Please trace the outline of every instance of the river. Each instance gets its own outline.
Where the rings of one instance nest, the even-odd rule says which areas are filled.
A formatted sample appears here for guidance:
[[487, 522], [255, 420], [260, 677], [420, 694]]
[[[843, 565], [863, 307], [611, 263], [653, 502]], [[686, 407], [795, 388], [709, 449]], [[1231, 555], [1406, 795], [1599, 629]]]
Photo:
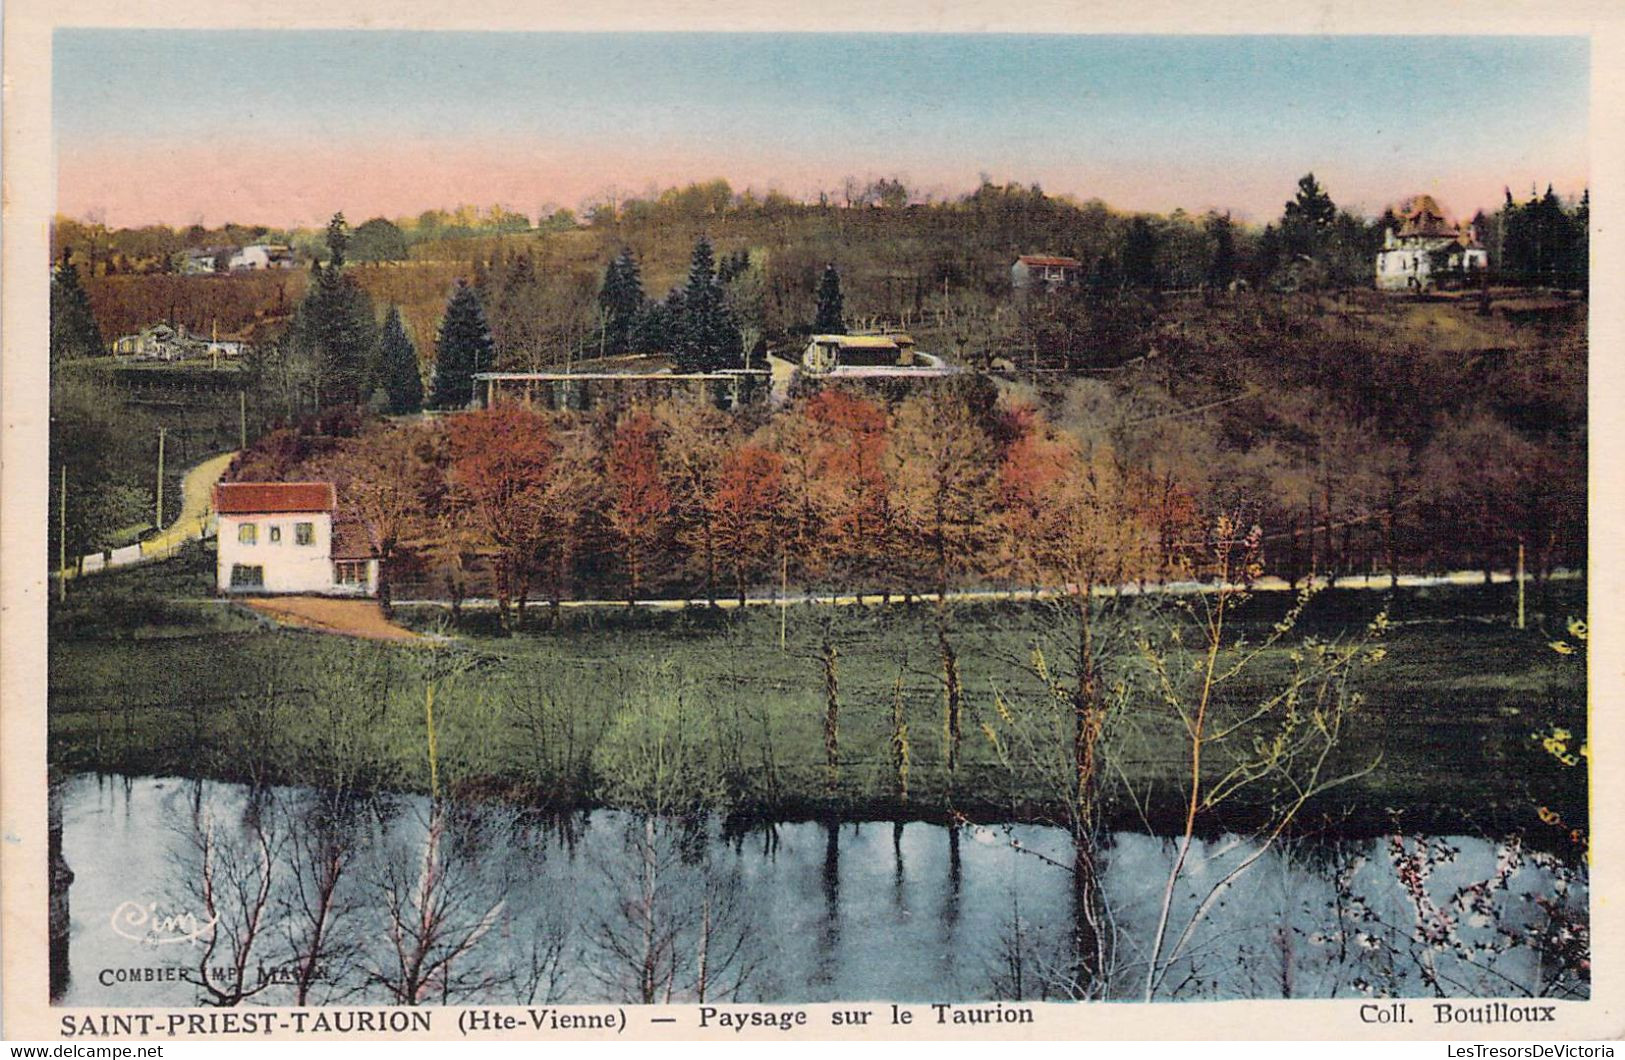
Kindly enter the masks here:
[[[895, 1000], [908, 1002], [1142, 997], [1176, 842], [1124, 831], [1105, 841], [1097, 861], [1112, 943], [1106, 964], [1083, 973], [1076, 954], [1071, 842], [1065, 831], [1035, 825], [955, 828], [917, 822], [791, 823], [730, 833], [714, 818], [682, 825], [611, 811], [545, 817], [490, 803], [435, 814], [426, 798], [393, 797], [337, 806], [314, 791], [276, 788], [255, 796], [242, 786], [202, 781], [81, 775], [62, 783], [63, 855], [74, 875], [62, 1005], [296, 1004], [302, 978], [306, 1003], [697, 1001]], [[1223, 837], [1194, 843], [1173, 893], [1156, 976], [1157, 999], [1588, 994], [1587, 889], [1584, 869], [1526, 849], [1460, 836], [1258, 845], [1257, 840]], [[1250, 858], [1250, 866], [1215, 893], [1213, 887]]]

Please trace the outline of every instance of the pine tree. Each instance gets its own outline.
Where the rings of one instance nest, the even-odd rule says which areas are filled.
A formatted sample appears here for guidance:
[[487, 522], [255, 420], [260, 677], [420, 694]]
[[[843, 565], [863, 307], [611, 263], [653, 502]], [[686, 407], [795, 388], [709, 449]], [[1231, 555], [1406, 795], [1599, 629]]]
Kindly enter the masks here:
[[1122, 255], [1122, 263], [1124, 278], [1129, 285], [1149, 289], [1160, 288], [1160, 278], [1156, 262], [1157, 244], [1156, 235], [1148, 220], [1142, 216], [1136, 216], [1130, 223], [1125, 239]]
[[347, 223], [341, 210], [334, 214], [327, 225], [326, 240], [330, 255], [329, 265], [334, 268], [342, 268], [346, 260], [346, 251], [350, 238]]
[[295, 314], [290, 336], [295, 347], [304, 350], [314, 364], [318, 381], [319, 399], [323, 407], [359, 404], [367, 394], [377, 349], [378, 331], [371, 299], [348, 272], [332, 265], [324, 268], [319, 263], [313, 264], [311, 285]]
[[822, 276], [817, 294], [817, 311], [813, 327], [814, 334], [844, 334], [846, 329], [843, 300], [838, 271], [831, 262], [826, 267]]
[[55, 363], [70, 359], [99, 356], [103, 351], [102, 337], [76, 267], [69, 260], [69, 251], [64, 247], [62, 263], [53, 271], [50, 292], [50, 360]]
[[605, 350], [612, 355], [628, 352], [632, 348], [634, 331], [645, 301], [640, 272], [636, 259], [628, 246], [607, 267], [599, 301], [604, 312]]
[[736, 366], [742, 361], [740, 336], [724, 304], [722, 287], [717, 280], [711, 243], [702, 236], [695, 244], [688, 283], [683, 293], [680, 313], [674, 319], [676, 368], [682, 372], [706, 372]]
[[1318, 183], [1312, 172], [1300, 178], [1295, 198], [1285, 204], [1280, 230], [1286, 252], [1292, 255], [1314, 255], [1320, 248], [1323, 234], [1331, 227], [1337, 216], [1337, 209], [1332, 199]]
[[405, 331], [398, 307], [392, 305], [385, 321], [379, 357], [378, 382], [388, 397], [388, 409], [393, 414], [415, 413], [421, 409], [424, 395], [416, 348]]
[[1256, 282], [1261, 285], [1267, 282], [1280, 266], [1283, 247], [1279, 231], [1272, 225], [1267, 224], [1261, 234], [1258, 242], [1255, 260]]
[[1211, 287], [1227, 289], [1235, 278], [1237, 265], [1233, 223], [1229, 214], [1220, 215], [1214, 214], [1211, 219], [1209, 229], [1215, 246], [1208, 270], [1208, 281]]
[[434, 376], [434, 404], [441, 408], [464, 408], [472, 399], [473, 374], [489, 370], [494, 344], [480, 303], [473, 286], [461, 282], [450, 300], [440, 328]]

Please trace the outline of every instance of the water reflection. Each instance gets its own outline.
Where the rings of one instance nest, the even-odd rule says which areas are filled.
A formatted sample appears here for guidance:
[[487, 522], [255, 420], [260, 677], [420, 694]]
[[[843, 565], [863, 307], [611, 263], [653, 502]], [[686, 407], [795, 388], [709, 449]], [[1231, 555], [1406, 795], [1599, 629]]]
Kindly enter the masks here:
[[[78, 776], [61, 785], [63, 859], [74, 870], [61, 1001], [81, 1005], [516, 1002], [886, 999], [904, 1001], [1144, 996], [1147, 946], [1161, 915], [1172, 843], [1134, 832], [1114, 834], [1094, 858], [1096, 899], [1083, 903], [1067, 833], [1044, 827], [812, 822], [726, 832], [715, 820], [671, 821], [605, 811], [556, 817], [493, 804], [434, 807], [419, 797], [342, 799], [303, 789], [248, 789], [206, 782]], [[1211, 888], [1257, 848], [1232, 836], [1201, 844], [1169, 905], [1169, 949], [1175, 952], [1155, 990], [1159, 998], [1586, 993], [1585, 874], [1542, 855], [1472, 839], [1417, 838], [1271, 847], [1232, 888]], [[1104, 916], [1106, 944], [1085, 960], [1080, 908]]]

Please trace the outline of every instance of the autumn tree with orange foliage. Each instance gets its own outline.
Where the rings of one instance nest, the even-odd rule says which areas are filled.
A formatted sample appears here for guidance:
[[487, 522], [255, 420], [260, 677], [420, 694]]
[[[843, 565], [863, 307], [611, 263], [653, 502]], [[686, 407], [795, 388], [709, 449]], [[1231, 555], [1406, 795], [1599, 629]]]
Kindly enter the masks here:
[[552, 617], [556, 621], [561, 598], [569, 590], [573, 563], [587, 537], [589, 520], [603, 507], [605, 494], [605, 473], [603, 455], [595, 435], [583, 426], [567, 424], [555, 434], [558, 445], [548, 479], [541, 493], [540, 504], [547, 516], [548, 532], [543, 544], [553, 560], [547, 566], [549, 601]]
[[673, 509], [673, 499], [661, 468], [662, 429], [658, 421], [646, 410], [637, 407], [622, 416], [613, 434], [608, 461], [609, 499], [608, 521], [622, 542], [628, 605], [633, 607], [646, 579], [648, 567], [658, 555], [668, 529]]
[[1006, 449], [998, 474], [1005, 555], [1036, 589], [1053, 594], [1074, 665], [1071, 675], [1036, 644], [1025, 664], [1047, 690], [1046, 700], [1070, 714], [1070, 752], [1067, 768], [1055, 776], [1074, 841], [1074, 939], [1078, 981], [1093, 981], [1108, 963], [1111, 934], [1096, 870], [1095, 838], [1098, 833], [1103, 766], [1101, 747], [1111, 705], [1103, 689], [1096, 611], [1108, 603], [1097, 590], [1112, 589], [1155, 575], [1162, 566], [1166, 512], [1155, 486], [1122, 468], [1106, 445], [1087, 448], [1076, 438], [1052, 427], [1037, 412], [1025, 411], [1015, 418], [1018, 435]]
[[456, 504], [464, 510], [473, 529], [493, 555], [499, 612], [505, 628], [510, 622], [510, 606], [518, 600], [518, 619], [521, 625], [537, 554], [554, 530], [555, 511], [547, 501], [547, 487], [559, 449], [547, 418], [519, 406], [503, 406], [455, 417], [450, 428], [451, 463], [450, 474]]
[[707, 602], [716, 605], [717, 545], [712, 511], [722, 469], [730, 418], [707, 401], [675, 400], [662, 403], [654, 413], [666, 430], [660, 452], [662, 470], [668, 483], [673, 515], [677, 524], [677, 539], [700, 564]]
[[379, 607], [386, 616], [392, 615], [393, 568], [403, 542], [429, 534], [429, 513], [438, 506], [438, 497], [445, 485], [432, 460], [433, 435], [430, 429], [414, 425], [375, 428], [344, 442], [322, 465], [334, 482], [343, 512], [356, 517], [380, 563], [377, 588]]
[[777, 453], [758, 445], [746, 443], [724, 453], [717, 488], [710, 502], [711, 525], [717, 551], [728, 557], [740, 607], [744, 606], [748, 581], [768, 570], [782, 520], [784, 459]]
[[885, 464], [889, 443], [887, 411], [883, 405], [833, 387], [821, 391], [804, 406], [803, 413], [817, 428], [818, 441], [812, 453], [816, 506], [821, 512], [823, 547], [828, 558], [849, 585], [861, 591], [866, 583], [888, 574], [887, 558], [893, 547], [894, 514]]
[[995, 444], [973, 404], [957, 388], [941, 387], [907, 400], [898, 407], [885, 462], [902, 528], [929, 551], [934, 560], [933, 582], [940, 600], [944, 598], [954, 578], [971, 570], [974, 558], [988, 535], [993, 497], [992, 480], [998, 459]]

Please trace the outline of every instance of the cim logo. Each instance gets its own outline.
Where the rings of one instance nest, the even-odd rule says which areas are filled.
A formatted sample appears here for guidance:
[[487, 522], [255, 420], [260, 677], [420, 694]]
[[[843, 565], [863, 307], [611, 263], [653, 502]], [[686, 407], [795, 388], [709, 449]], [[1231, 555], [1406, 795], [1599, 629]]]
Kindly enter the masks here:
[[188, 911], [160, 911], [155, 901], [144, 904], [127, 900], [119, 905], [111, 914], [110, 925], [115, 933], [127, 939], [148, 945], [166, 945], [192, 942], [213, 929], [218, 921], [217, 915], [205, 920]]

